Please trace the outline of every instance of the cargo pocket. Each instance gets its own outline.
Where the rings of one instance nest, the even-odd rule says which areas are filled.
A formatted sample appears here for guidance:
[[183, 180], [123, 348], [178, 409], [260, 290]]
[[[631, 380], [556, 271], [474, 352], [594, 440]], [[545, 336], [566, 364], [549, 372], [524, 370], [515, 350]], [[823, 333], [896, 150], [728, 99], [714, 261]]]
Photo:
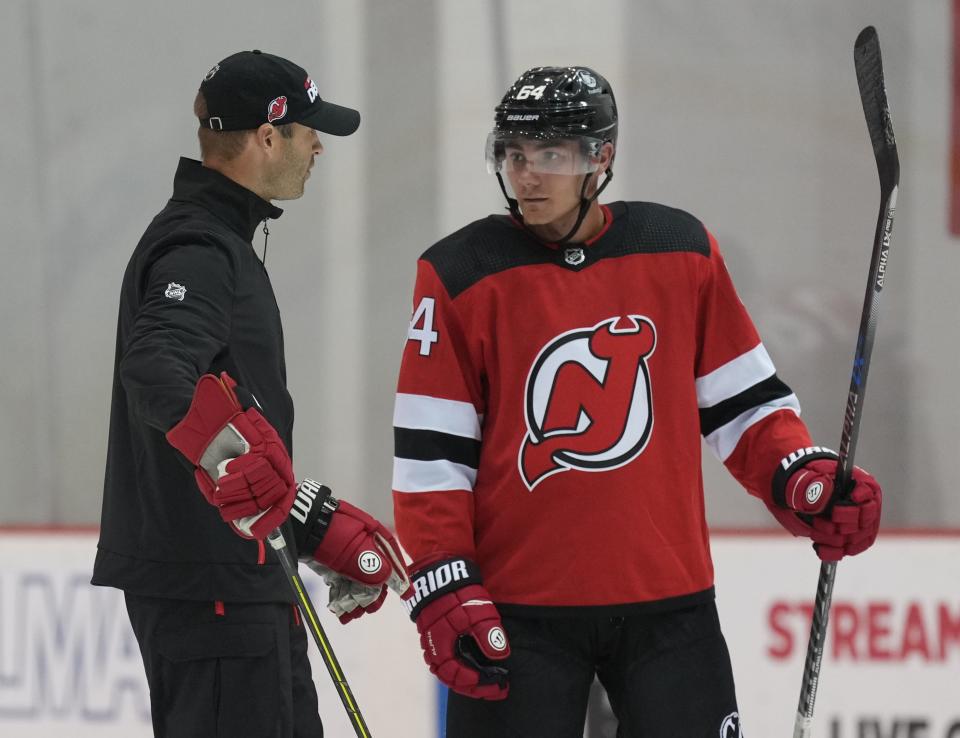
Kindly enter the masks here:
[[273, 738], [279, 734], [282, 695], [280, 685], [275, 629], [271, 624], [221, 623], [200, 624], [157, 634], [157, 650], [163, 658], [161, 694], [166, 736]]

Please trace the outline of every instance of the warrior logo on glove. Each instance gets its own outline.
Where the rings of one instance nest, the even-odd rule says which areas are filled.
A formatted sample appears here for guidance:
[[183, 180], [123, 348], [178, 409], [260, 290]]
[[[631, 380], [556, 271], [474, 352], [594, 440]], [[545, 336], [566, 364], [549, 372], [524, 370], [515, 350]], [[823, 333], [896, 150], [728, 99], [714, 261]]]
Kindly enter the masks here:
[[498, 651], [504, 651], [507, 647], [507, 641], [506, 636], [502, 628], [498, 627], [493, 627], [488, 633], [488, 640], [491, 646]]
[[361, 571], [368, 574], [373, 574], [379, 571], [382, 566], [382, 559], [373, 550], [365, 550], [360, 555], [358, 561], [358, 565]]
[[553, 339], [540, 351], [527, 378], [525, 393], [525, 416], [528, 432], [521, 445], [518, 462], [521, 475], [530, 491], [553, 474], [573, 469], [594, 472], [618, 468], [635, 459], [647, 445], [653, 425], [652, 397], [647, 360], [656, 347], [656, 328], [645, 316], [610, 317], [592, 327], [569, 331]]
[[805, 493], [806, 501], [809, 505], [815, 505], [819, 500], [824, 490], [823, 482], [817, 481], [808, 486]]

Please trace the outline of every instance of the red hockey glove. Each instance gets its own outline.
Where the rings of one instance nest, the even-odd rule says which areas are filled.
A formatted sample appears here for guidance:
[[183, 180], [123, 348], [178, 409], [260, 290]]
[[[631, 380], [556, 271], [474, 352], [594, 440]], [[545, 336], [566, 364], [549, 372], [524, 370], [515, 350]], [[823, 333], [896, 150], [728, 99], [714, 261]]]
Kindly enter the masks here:
[[507, 697], [509, 689], [507, 668], [499, 664], [510, 655], [510, 646], [498, 612], [481, 582], [479, 571], [473, 562], [459, 557], [437, 559], [433, 558], [413, 567], [410, 590], [405, 603], [418, 629], [426, 663], [440, 681], [459, 694], [478, 699], [499, 700]]
[[221, 517], [242, 537], [263, 538], [286, 519], [295, 495], [295, 482], [289, 454], [274, 428], [255, 408], [243, 409], [235, 392], [236, 383], [224, 371], [220, 378], [207, 374], [199, 379], [188, 414], [166, 434], [167, 441], [194, 464], [197, 484], [207, 500], [219, 509]]
[[822, 561], [835, 562], [848, 555], [855, 555], [865, 550], [873, 544], [878, 534], [882, 502], [882, 491], [876, 479], [862, 468], [854, 467], [847, 493], [838, 497], [833, 493], [838, 457], [834, 452], [818, 447], [798, 450], [782, 460], [773, 480], [773, 499], [776, 506], [768, 506], [781, 525], [794, 535], [809, 537]]
[[330, 602], [328, 607], [344, 624], [368, 612], [375, 612], [382, 605], [388, 587], [401, 595], [409, 588], [410, 582], [399, 545], [390, 531], [370, 515], [347, 502], [334, 498], [329, 488], [309, 479], [304, 479], [298, 486], [291, 517], [299, 555], [315, 571], [322, 576], [330, 587]]

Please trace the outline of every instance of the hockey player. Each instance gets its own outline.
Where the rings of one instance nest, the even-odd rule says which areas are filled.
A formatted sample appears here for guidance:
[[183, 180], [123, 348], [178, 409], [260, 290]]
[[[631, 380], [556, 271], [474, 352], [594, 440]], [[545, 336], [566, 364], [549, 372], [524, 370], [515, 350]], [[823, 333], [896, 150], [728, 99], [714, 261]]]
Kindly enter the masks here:
[[309, 480], [296, 487], [290, 456], [294, 405], [287, 390], [281, 318], [266, 271], [250, 243], [257, 227], [283, 212], [270, 201], [300, 198], [316, 156], [323, 151], [317, 131], [345, 137], [360, 125], [357, 111], [324, 101], [306, 71], [286, 59], [255, 51], [231, 55], [208, 72], [195, 99], [202, 162], [180, 159], [171, 199], [146, 230], [125, 271], [121, 295], [102, 519], [93, 583], [122, 588], [149, 682], [154, 733], [159, 738], [206, 738], [217, 735], [256, 738], [318, 738], [323, 732], [307, 654], [307, 639], [282, 567], [265, 550], [263, 538], [279, 525], [304, 559], [331, 584], [331, 608], [343, 622], [380, 608], [388, 584], [403, 590], [403, 564], [391, 534], [372, 517]]
[[799, 415], [798, 399], [780, 378], [734, 288], [713, 235], [688, 213], [655, 203], [597, 201], [613, 173], [618, 123], [614, 93], [605, 79], [587, 67], [530, 69], [517, 80], [498, 105], [485, 156], [507, 199], [510, 214], [477, 220], [432, 246], [419, 260], [408, 341], [403, 355], [395, 408], [394, 503], [398, 536], [412, 558], [409, 606], [431, 671], [449, 687], [448, 738], [581, 738], [590, 686], [596, 675], [606, 688], [623, 738], [739, 736], [739, 720], [728, 652], [718, 624], [702, 486], [701, 437], [751, 495], [759, 497], [794, 535], [809, 536], [820, 559], [833, 561], [865, 550], [877, 537], [882, 493], [874, 477], [857, 468], [849, 490], [832, 489], [837, 455], [814, 445]]

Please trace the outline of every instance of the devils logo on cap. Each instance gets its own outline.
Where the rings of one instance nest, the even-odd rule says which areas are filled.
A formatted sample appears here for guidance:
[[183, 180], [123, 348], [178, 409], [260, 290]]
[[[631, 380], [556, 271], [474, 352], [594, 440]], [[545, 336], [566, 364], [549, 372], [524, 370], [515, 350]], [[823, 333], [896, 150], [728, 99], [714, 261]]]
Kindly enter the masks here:
[[268, 106], [268, 113], [267, 118], [268, 122], [272, 123], [284, 117], [287, 113], [287, 96], [279, 96], [270, 102]]

